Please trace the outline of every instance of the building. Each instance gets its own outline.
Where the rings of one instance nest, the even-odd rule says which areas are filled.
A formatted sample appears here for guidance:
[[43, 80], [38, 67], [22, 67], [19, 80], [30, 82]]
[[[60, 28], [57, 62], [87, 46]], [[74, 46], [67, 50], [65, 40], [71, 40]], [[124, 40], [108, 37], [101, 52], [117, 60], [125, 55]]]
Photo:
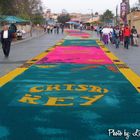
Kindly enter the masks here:
[[53, 13], [52, 14], [51, 9], [47, 9], [46, 14], [45, 12], [44, 17], [45, 19], [47, 24], [54, 25], [56, 24], [58, 16], [59, 16], [59, 14]]
[[97, 21], [99, 21], [100, 17], [99, 15], [95, 14], [96, 15], [92, 14], [94, 15], [88, 14], [75, 13], [71, 13], [70, 15], [71, 17], [71, 21], [73, 21], [85, 23], [89, 22], [90, 23]]
[[138, 31], [139, 35], [140, 33], [140, 11], [132, 11], [134, 12], [130, 12], [127, 16], [127, 20], [128, 24], [132, 27], [133, 26], [135, 26]]

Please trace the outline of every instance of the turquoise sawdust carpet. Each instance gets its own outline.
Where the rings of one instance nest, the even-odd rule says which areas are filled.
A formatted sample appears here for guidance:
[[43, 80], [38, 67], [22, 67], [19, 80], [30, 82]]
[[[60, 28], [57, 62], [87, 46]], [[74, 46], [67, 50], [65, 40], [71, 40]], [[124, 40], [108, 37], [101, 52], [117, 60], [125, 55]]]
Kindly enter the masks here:
[[108, 137], [108, 129], [112, 128], [117, 129], [126, 129], [130, 131], [140, 127], [140, 122], [139, 118], [140, 114], [138, 111], [138, 106], [140, 106], [140, 97], [136, 90], [132, 85], [119, 71], [114, 65], [105, 65], [103, 66], [97, 65], [53, 64], [47, 65], [35, 65], [0, 89], [0, 111], [0, 131], [5, 133], [0, 133], [0, 138], [5, 138], [9, 140], [58, 140], [110, 140], [114, 137]]
[[[140, 95], [136, 89], [120, 71], [121, 68], [125, 70], [129, 68], [125, 68], [125, 64], [118, 64], [119, 69], [114, 65], [112, 60], [106, 55], [109, 51], [101, 49], [94, 39], [80, 39], [81, 33], [76, 30], [68, 30], [69, 34], [72, 33], [78, 34], [78, 37], [69, 36], [70, 40], [66, 39], [64, 42], [56, 47], [47, 51], [41, 55], [39, 55], [40, 60], [29, 68], [24, 72], [0, 88], [0, 140], [113, 140], [136, 139], [140, 138], [139, 131], [135, 133], [140, 127]], [[114, 129], [114, 131], [119, 133], [109, 134], [109, 129]], [[27, 62], [25, 66], [31, 65]], [[33, 59], [32, 61], [29, 63], [33, 63]], [[119, 62], [117, 59], [115, 62]]]
[[96, 40], [87, 40], [83, 39], [83, 40], [76, 39], [74, 40], [65, 40], [63, 44], [61, 45], [66, 46], [73, 46], [71, 45], [76, 46], [99, 46], [96, 42]]

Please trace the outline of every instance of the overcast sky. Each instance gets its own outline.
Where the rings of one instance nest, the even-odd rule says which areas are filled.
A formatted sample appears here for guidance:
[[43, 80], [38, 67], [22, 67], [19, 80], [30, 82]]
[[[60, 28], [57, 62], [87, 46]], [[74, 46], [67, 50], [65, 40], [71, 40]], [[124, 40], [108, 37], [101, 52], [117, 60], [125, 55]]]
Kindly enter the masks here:
[[[44, 9], [45, 8], [48, 8], [52, 10], [52, 12], [60, 13], [63, 10], [61, 9], [66, 9], [67, 11], [71, 13], [72, 12], [87, 13], [91, 13], [91, 10], [88, 9], [93, 9], [94, 14], [96, 11], [100, 13], [103, 13], [106, 9], [110, 9], [111, 10], [115, 13], [115, 8], [118, 3], [119, 6], [119, 3], [123, 0], [42, 0], [43, 4]], [[139, 0], [130, 0], [131, 5], [132, 5], [138, 1]]]

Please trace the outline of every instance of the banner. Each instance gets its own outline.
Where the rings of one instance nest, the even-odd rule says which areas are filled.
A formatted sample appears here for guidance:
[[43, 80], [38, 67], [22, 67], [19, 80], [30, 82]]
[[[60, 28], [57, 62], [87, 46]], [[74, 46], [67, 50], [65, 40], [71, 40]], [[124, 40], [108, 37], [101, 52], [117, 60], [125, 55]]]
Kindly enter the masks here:
[[129, 11], [129, 2], [125, 0], [125, 1], [122, 2], [120, 6], [120, 16], [122, 19], [122, 20], [124, 23], [125, 25], [127, 22], [127, 15]]

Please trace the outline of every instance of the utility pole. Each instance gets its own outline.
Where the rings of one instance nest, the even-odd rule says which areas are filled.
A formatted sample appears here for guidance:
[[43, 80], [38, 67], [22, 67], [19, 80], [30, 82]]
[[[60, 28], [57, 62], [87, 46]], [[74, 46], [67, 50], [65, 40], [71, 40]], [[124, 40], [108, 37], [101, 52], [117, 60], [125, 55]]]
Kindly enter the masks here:
[[91, 13], [92, 25], [91, 23], [92, 27], [92, 33], [93, 31], [93, 20], [94, 14], [93, 13], [93, 9], [88, 9], [92, 12]]
[[118, 4], [116, 7], [116, 25], [118, 25]]

